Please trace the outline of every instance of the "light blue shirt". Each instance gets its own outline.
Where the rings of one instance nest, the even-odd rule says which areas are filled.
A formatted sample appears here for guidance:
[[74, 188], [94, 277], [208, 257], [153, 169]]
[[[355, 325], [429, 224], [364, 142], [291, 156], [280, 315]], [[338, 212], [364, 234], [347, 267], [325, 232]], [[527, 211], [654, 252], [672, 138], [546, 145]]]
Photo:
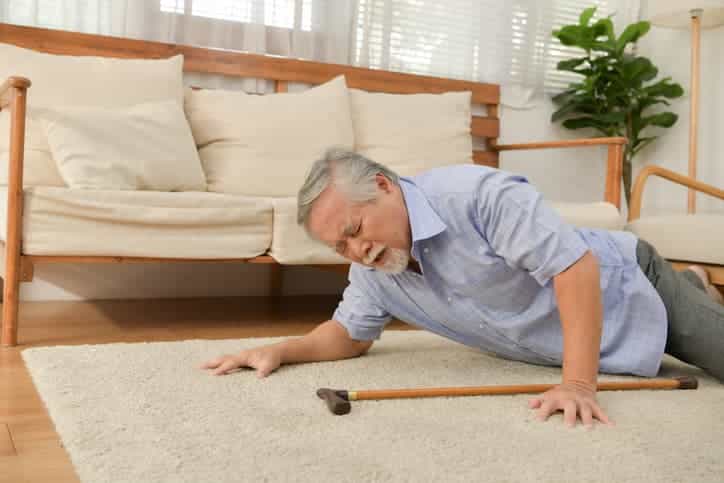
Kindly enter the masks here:
[[392, 275], [358, 264], [351, 264], [349, 283], [333, 316], [357, 340], [378, 340], [386, 324], [394, 317], [463, 344], [490, 352], [506, 358], [544, 365], [561, 365], [563, 345], [562, 331], [552, 278], [574, 263], [589, 250], [598, 258], [604, 312], [600, 356], [600, 372], [654, 376], [658, 372], [666, 342], [667, 320], [663, 302], [638, 265], [636, 255], [637, 237], [627, 232], [575, 228], [561, 220], [525, 178], [492, 168], [473, 165], [460, 165], [432, 170], [411, 178], [401, 178], [401, 186], [409, 217], [412, 239], [412, 257], [419, 262], [422, 275], [410, 270]]

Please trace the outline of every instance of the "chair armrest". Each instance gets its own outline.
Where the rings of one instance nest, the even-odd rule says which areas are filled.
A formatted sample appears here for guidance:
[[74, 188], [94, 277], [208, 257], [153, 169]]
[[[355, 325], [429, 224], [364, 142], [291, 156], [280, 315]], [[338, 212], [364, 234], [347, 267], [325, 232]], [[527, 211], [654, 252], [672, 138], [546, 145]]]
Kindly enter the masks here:
[[31, 83], [27, 78], [19, 77], [9, 77], [0, 87], [0, 110], [10, 106], [12, 98], [14, 92], [14, 88], [26, 90], [30, 87]]
[[632, 221], [639, 218], [640, 214], [644, 188], [647, 178], [652, 175], [661, 177], [673, 182], [718, 198], [724, 200], [724, 190], [715, 187], [701, 182], [695, 179], [658, 166], [646, 166], [641, 172], [640, 172], [635, 181], [631, 197], [631, 204], [629, 214], [628, 221]]
[[523, 150], [534, 149], [561, 148], [572, 148], [603, 145], [608, 145], [607, 162], [607, 168], [604, 192], [604, 200], [613, 204], [616, 208], [620, 210], [621, 198], [621, 185], [623, 166], [624, 146], [627, 142], [626, 137], [604, 137], [602, 138], [595, 138], [555, 141], [551, 141], [502, 145], [491, 143], [490, 148], [495, 151]]
[[604, 137], [602, 138], [593, 138], [557, 141], [550, 141], [526, 143], [520, 143], [504, 145], [492, 144], [491, 149], [498, 151], [509, 150], [546, 149], [544, 148], [572, 148], [597, 145], [623, 145], [627, 143], [626, 137]]

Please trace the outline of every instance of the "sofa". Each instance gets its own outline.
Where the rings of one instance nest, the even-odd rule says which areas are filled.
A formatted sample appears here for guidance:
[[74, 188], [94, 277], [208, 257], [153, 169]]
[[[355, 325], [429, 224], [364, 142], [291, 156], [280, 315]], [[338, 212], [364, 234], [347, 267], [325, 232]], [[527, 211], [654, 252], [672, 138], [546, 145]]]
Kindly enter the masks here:
[[[346, 272], [346, 261], [330, 249], [312, 241], [296, 223], [296, 193], [310, 164], [332, 145], [353, 150], [391, 167], [402, 175], [413, 175], [432, 167], [470, 162], [497, 167], [501, 151], [607, 145], [607, 171], [600, 202], [580, 204], [550, 202], [565, 220], [580, 226], [621, 229], [620, 188], [623, 138], [601, 138], [506, 145], [498, 143], [500, 87], [496, 85], [185, 46], [0, 24], [0, 191], [4, 263], [2, 346], [17, 345], [20, 282], [32, 281], [34, 266], [45, 263], [125, 263], [202, 261], [269, 264], [275, 271], [286, 265], [309, 265]], [[262, 79], [272, 82], [274, 93], [256, 96], [242, 91], [193, 87], [185, 80], [189, 72]]]

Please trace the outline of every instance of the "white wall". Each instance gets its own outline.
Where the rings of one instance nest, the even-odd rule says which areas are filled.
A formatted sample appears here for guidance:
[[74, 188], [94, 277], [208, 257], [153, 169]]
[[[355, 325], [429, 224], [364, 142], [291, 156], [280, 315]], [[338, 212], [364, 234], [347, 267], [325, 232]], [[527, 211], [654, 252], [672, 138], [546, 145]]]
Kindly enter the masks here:
[[[684, 87], [685, 96], [673, 103], [670, 108], [680, 116], [678, 122], [653, 144], [642, 151], [639, 166], [653, 163], [686, 175], [688, 167], [690, 84], [690, 32], [686, 30], [675, 30], [652, 26], [651, 30], [639, 44], [640, 53], [651, 58], [662, 74], [670, 76]], [[699, 117], [697, 178], [720, 188], [724, 187], [724, 94], [719, 83], [724, 75], [724, 25], [715, 29], [702, 31], [701, 42], [700, 103]], [[686, 213], [686, 189], [660, 179], [652, 179], [651, 185], [647, 182], [643, 205], [643, 214], [667, 212]], [[724, 201], [703, 195], [697, 195], [697, 211], [706, 212], [724, 213]], [[646, 4], [641, 14], [646, 18]]]
[[[21, 285], [21, 299], [31, 300], [258, 295], [267, 293], [269, 267], [264, 265], [194, 264], [65, 265], [67, 264], [36, 266], [35, 281]], [[501, 168], [525, 174], [550, 200], [571, 201], [598, 201], [603, 199], [606, 153], [603, 147], [585, 149], [532, 151], [507, 153], [501, 159]], [[669, 75], [686, 88], [687, 96], [674, 102], [671, 107], [681, 117], [673, 128], [660, 131], [663, 137], [641, 152], [635, 166], [634, 175], [646, 164], [658, 164], [682, 173], [686, 173], [688, 145], [689, 32], [654, 28], [640, 43], [640, 53], [650, 57], [662, 75]], [[704, 32], [702, 37], [701, 100], [699, 143], [699, 179], [719, 187], [724, 187], [724, 93], [718, 86], [717, 79], [724, 77], [724, 27]], [[549, 122], [553, 107], [547, 99], [536, 108], [524, 111], [502, 109], [502, 143], [582, 137], [586, 133], [569, 131]], [[285, 294], [340, 293], [345, 285], [344, 277], [335, 273], [303, 267], [285, 268], [284, 289]], [[643, 213], [685, 212], [687, 190], [654, 178], [647, 184]], [[698, 211], [724, 213], [724, 202], [700, 195]]]

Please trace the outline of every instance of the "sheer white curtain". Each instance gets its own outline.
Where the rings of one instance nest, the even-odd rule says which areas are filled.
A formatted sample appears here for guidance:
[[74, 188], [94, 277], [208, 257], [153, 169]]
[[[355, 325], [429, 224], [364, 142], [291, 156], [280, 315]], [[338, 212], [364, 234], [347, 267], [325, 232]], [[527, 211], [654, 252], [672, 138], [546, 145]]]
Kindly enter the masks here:
[[355, 65], [453, 78], [502, 84], [503, 103], [511, 107], [527, 107], [535, 104], [543, 92], [550, 92], [565, 86], [574, 75], [555, 71], [558, 60], [581, 54], [574, 49], [562, 46], [552, 35], [553, 30], [565, 24], [576, 23], [581, 12], [589, 6], [598, 6], [596, 18], [615, 14], [613, 18], [619, 34], [623, 26], [638, 19], [640, 0], [358, 0], [355, 12], [352, 48], [352, 61]]
[[[267, 54], [345, 64], [349, 63], [349, 45], [353, 0], [0, 0], [0, 21], [9, 23], [141, 39]], [[190, 84], [208, 87], [241, 88], [248, 91], [269, 91], [269, 83], [207, 75], [187, 74], [186, 81]]]
[[[511, 107], [529, 107], [542, 99], [541, 93], [555, 91], [571, 80], [572, 75], [556, 71], [556, 63], [563, 58], [579, 55], [574, 49], [563, 47], [552, 35], [552, 30], [565, 24], [577, 22], [580, 12], [590, 6], [598, 6], [597, 18], [612, 14], [619, 34], [622, 26], [638, 19], [640, 0], [163, 0], [0, 0], [0, 21], [53, 28], [270, 54], [390, 70], [503, 84], [503, 103]], [[187, 76], [187, 82], [208, 87], [234, 87], [239, 81], [210, 76]], [[269, 91], [269, 83], [246, 81], [240, 87], [252, 91]]]

